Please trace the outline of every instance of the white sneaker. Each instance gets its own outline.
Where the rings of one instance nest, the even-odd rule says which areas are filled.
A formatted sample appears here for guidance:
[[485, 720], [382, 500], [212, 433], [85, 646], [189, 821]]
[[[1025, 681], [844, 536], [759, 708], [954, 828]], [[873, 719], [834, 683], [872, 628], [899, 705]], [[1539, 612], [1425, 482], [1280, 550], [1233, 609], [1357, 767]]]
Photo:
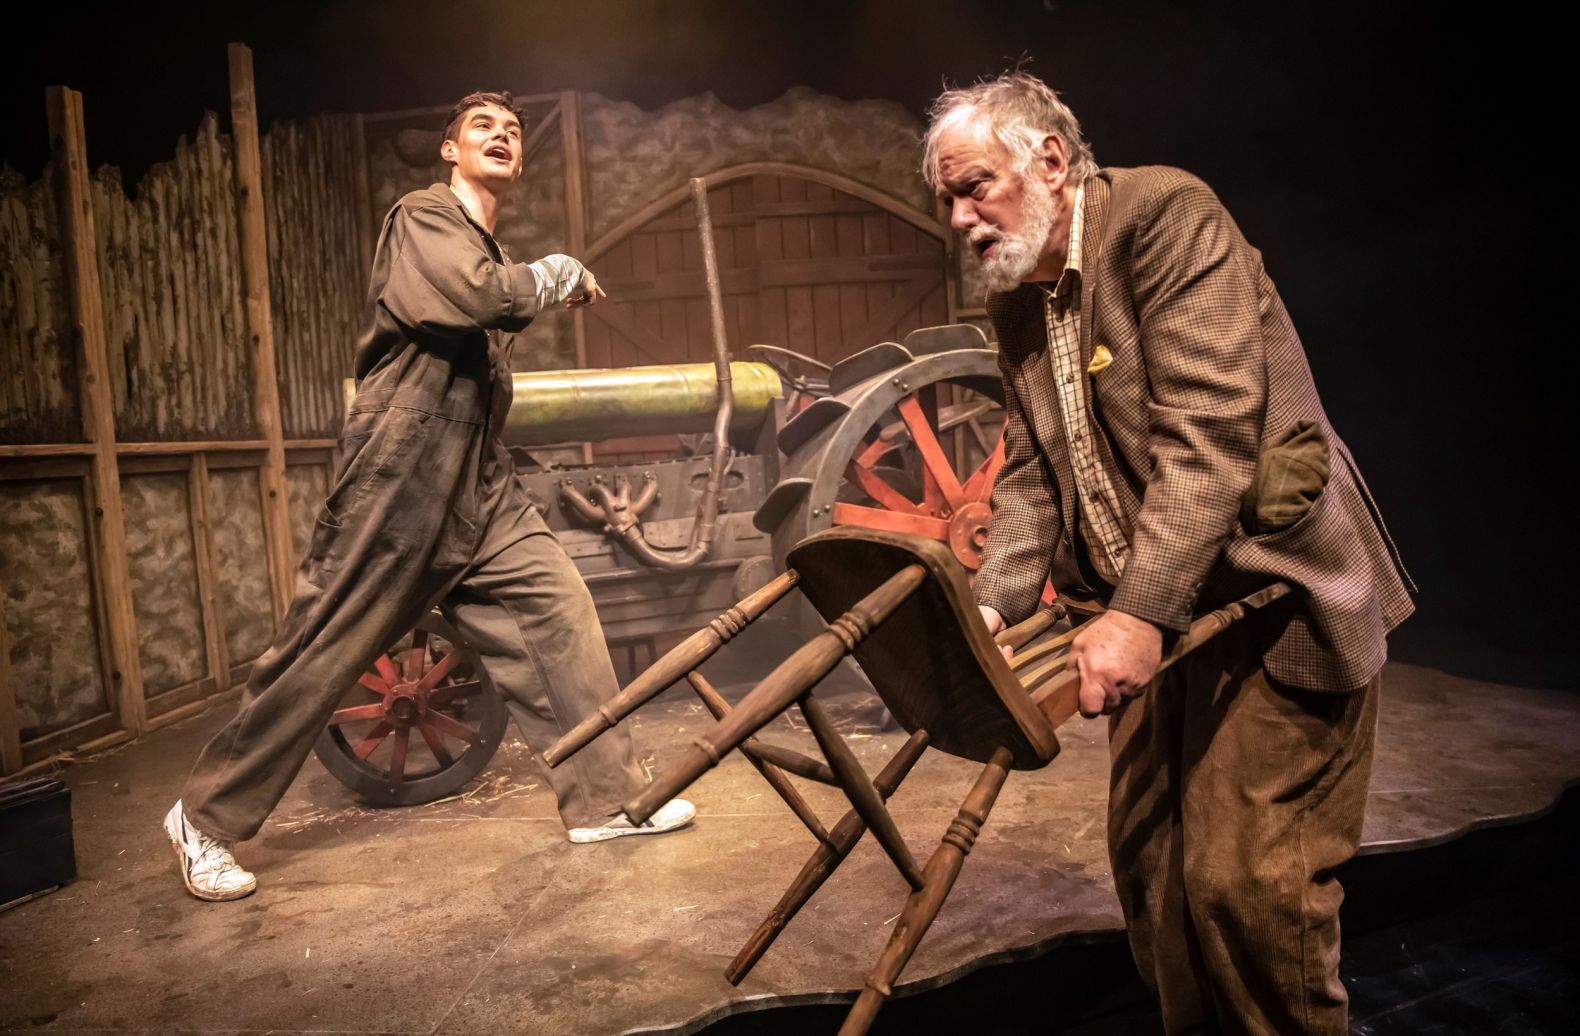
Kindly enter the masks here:
[[182, 803], [178, 800], [164, 818], [163, 826], [177, 853], [186, 889], [196, 898], [207, 901], [229, 901], [247, 896], [257, 888], [255, 876], [239, 866], [233, 856], [230, 845], [207, 836], [190, 824], [185, 817]]
[[661, 834], [687, 826], [692, 822], [696, 814], [695, 807], [689, 801], [676, 798], [666, 803], [647, 821], [639, 825], [632, 824], [628, 817], [622, 814], [600, 827], [573, 828], [568, 830], [568, 838], [572, 843], [584, 844], [602, 841], [624, 836]]

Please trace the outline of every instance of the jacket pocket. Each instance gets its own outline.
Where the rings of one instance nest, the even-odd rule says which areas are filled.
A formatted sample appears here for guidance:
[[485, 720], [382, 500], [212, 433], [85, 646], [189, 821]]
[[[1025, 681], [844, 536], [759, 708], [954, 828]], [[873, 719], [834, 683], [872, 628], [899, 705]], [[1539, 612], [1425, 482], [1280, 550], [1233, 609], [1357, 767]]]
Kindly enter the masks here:
[[1272, 444], [1261, 451], [1253, 480], [1242, 499], [1240, 516], [1241, 524], [1250, 536], [1261, 536], [1279, 532], [1299, 524], [1313, 508], [1323, 493], [1330, 475], [1327, 440], [1319, 424], [1303, 421], [1297, 423]]
[[326, 502], [320, 509], [311, 534], [307, 551], [302, 563], [303, 573], [309, 582], [321, 588], [326, 586], [329, 577], [338, 566], [331, 561], [330, 554], [337, 539], [343, 531], [343, 526], [329, 509]]

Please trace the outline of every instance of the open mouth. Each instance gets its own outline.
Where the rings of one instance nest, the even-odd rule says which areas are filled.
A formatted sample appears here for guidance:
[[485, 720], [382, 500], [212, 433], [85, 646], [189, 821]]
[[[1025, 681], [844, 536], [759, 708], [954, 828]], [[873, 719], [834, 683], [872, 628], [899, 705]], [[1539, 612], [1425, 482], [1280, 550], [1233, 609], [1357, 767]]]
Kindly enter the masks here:
[[497, 160], [507, 162], [511, 161], [511, 155], [508, 147], [501, 145], [496, 145], [488, 148], [484, 151], [485, 156]]
[[998, 239], [994, 237], [984, 237], [971, 243], [977, 252], [980, 259], [986, 259], [998, 243]]

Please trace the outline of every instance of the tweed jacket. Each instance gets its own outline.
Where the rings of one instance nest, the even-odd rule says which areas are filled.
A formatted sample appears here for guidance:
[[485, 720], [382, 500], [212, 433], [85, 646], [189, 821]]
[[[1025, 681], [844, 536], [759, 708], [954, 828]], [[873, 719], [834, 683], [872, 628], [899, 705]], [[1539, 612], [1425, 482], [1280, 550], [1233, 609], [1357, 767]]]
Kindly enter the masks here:
[[[1187, 172], [1164, 167], [1102, 170], [1087, 182], [1083, 214], [1080, 349], [1088, 416], [1101, 460], [1115, 480], [1131, 551], [1108, 605], [1174, 631], [1186, 630], [1193, 613], [1282, 579], [1296, 588], [1296, 605], [1263, 659], [1272, 677], [1306, 689], [1347, 690], [1366, 684], [1386, 658], [1385, 634], [1411, 613], [1410, 582], [1356, 465], [1323, 411], [1301, 343], [1262, 261], [1209, 187]], [[1032, 284], [988, 297], [1006, 395], [1006, 459], [993, 496], [994, 517], [975, 585], [976, 597], [1013, 623], [1031, 614], [1047, 576], [1058, 589], [1087, 584], [1077, 552], [1076, 490], [1049, 359], [1041, 290]], [[1319, 427], [1328, 444], [1328, 482], [1304, 516], [1284, 529], [1253, 536], [1241, 525], [1240, 508], [1262, 452], [1304, 421]], [[1106, 346], [1113, 359], [1096, 374], [1087, 372], [1097, 345]]]

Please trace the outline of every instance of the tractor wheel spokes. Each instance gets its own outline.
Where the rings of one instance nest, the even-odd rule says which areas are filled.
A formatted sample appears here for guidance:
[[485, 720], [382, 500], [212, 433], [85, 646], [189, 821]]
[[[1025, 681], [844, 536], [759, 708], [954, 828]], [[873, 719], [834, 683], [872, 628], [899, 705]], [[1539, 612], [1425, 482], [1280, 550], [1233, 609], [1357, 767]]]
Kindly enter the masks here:
[[443, 744], [443, 735], [426, 720], [418, 724], [418, 729], [422, 737], [441, 768], [448, 768], [454, 764], [454, 758]]
[[383, 701], [375, 703], [339, 709], [332, 713], [329, 723], [336, 725], [365, 720], [382, 720], [386, 711]]
[[957, 476], [945, 455], [916, 395], [912, 394], [899, 401], [897, 408], [909, 431], [923, 464], [924, 476], [930, 487], [952, 511], [961, 508], [967, 501]]
[[1005, 439], [1001, 433], [997, 443], [986, 459], [969, 478], [963, 488], [963, 494], [968, 501], [988, 502], [998, 475], [1005, 461]]
[[418, 691], [431, 691], [452, 671], [459, 659], [459, 653], [453, 651], [443, 657], [424, 674], [418, 684]]
[[867, 446], [854, 459], [854, 463], [863, 468], [872, 469], [882, 457], [902, 444], [884, 438], [880, 436]]
[[410, 729], [405, 726], [395, 731], [389, 770], [389, 779], [394, 783], [404, 782], [405, 766], [408, 752], [410, 736]]
[[869, 497], [889, 510], [907, 514], [921, 514], [919, 507], [869, 468], [862, 467], [858, 461], [852, 461], [847, 466], [847, 477], [858, 484]]
[[376, 658], [374, 664], [379, 676], [387, 685], [392, 686], [401, 682], [401, 677], [400, 673], [386, 652]]
[[469, 744], [476, 743], [480, 727], [462, 722], [442, 712], [430, 710], [423, 719], [423, 725], [431, 725], [434, 731]]
[[949, 522], [943, 519], [931, 517], [917, 513], [904, 513], [848, 503], [836, 503], [833, 508], [832, 520], [834, 525], [851, 525], [907, 533], [946, 542], [949, 535]]
[[429, 709], [440, 708], [457, 700], [466, 698], [477, 693], [483, 689], [480, 681], [474, 678], [467, 680], [440, 684], [431, 691], [429, 697]]
[[357, 745], [354, 750], [355, 756], [360, 760], [365, 761], [378, 747], [394, 728], [389, 722], [379, 721]]
[[414, 682], [420, 679], [427, 667], [428, 657], [428, 644], [429, 636], [427, 631], [419, 627], [412, 631], [411, 640], [411, 646], [405, 660], [405, 680]]

